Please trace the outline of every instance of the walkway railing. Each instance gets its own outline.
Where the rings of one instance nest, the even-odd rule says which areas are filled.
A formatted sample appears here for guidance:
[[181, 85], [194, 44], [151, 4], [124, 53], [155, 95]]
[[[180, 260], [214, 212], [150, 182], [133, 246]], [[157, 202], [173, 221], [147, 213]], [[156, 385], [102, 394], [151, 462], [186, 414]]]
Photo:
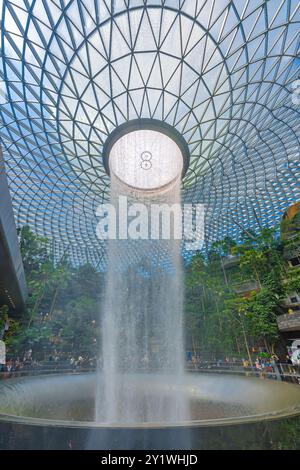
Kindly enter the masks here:
[[[261, 370], [249, 367], [245, 368], [241, 362], [216, 362], [208, 361], [206, 362], [190, 363], [189, 361], [186, 365], [186, 370], [190, 372], [201, 373], [213, 373], [232, 374], [246, 376], [252, 376], [264, 379], [269, 379], [278, 380], [300, 384], [300, 366], [295, 366], [288, 364], [278, 364], [267, 367]], [[78, 373], [94, 372], [96, 368], [92, 366], [78, 365], [73, 367], [67, 364], [52, 364], [46, 363], [35, 366], [26, 366], [21, 369], [2, 372], [0, 372], [0, 380], [3, 379], [39, 375], [57, 374]], [[146, 368], [141, 368], [142, 372]]]
[[58, 366], [54, 365], [49, 366], [41, 365], [42, 366], [26, 367], [16, 370], [4, 371], [0, 372], [0, 380], [2, 379], [22, 377], [38, 375], [63, 374], [74, 373], [94, 372], [96, 370], [95, 367], [76, 366], [77, 367], [65, 366]]
[[259, 370], [254, 367], [244, 367], [241, 362], [209, 362], [200, 362], [195, 364], [191, 363], [188, 363], [187, 370], [196, 372], [215, 373], [224, 373], [240, 375], [252, 376], [295, 383], [300, 385], [300, 366], [294, 366], [290, 364], [280, 363], [273, 364]]

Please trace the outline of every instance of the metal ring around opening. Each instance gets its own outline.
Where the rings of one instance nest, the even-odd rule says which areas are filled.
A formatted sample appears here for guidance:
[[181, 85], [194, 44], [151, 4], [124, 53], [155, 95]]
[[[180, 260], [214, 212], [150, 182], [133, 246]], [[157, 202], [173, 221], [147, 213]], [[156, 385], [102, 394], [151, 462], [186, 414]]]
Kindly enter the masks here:
[[129, 133], [139, 130], [150, 130], [158, 132], [167, 136], [175, 142], [179, 148], [182, 154], [183, 162], [182, 178], [184, 178], [189, 166], [190, 158], [190, 153], [188, 145], [183, 136], [172, 126], [159, 120], [144, 118], [131, 120], [124, 123], [113, 130], [106, 140], [103, 149], [102, 157], [103, 159], [103, 164], [107, 174], [110, 176], [109, 157], [111, 150], [114, 145], [120, 138]]

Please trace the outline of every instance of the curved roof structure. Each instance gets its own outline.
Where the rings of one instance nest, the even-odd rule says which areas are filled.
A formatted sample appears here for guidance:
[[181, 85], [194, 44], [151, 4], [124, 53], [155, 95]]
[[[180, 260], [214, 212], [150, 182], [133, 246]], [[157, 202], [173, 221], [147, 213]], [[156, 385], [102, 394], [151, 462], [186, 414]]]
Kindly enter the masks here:
[[209, 242], [227, 235], [235, 237], [240, 230], [261, 225], [273, 226], [288, 206], [300, 199], [299, 128], [300, 97], [297, 93], [300, 65], [299, 52], [300, 4], [297, 0], [3, 0], [1, 25], [0, 90], [1, 139], [18, 226], [29, 224], [40, 234], [49, 237], [58, 253], [69, 251], [75, 262], [91, 261], [95, 266], [102, 262], [104, 251], [95, 235], [97, 206], [109, 197], [109, 179], [102, 164], [102, 149], [107, 137], [116, 127], [129, 120], [143, 118], [160, 120], [176, 128], [188, 143], [190, 151], [190, 165], [183, 182], [183, 193], [185, 201], [206, 203], [206, 238]]

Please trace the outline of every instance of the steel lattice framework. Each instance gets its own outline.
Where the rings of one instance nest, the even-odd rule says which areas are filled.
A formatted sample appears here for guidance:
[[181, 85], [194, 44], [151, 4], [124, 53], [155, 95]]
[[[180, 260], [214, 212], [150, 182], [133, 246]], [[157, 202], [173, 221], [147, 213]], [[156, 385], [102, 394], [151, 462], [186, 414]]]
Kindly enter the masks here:
[[97, 206], [109, 197], [109, 180], [102, 163], [102, 149], [107, 136], [119, 125], [131, 119], [151, 118], [163, 121], [175, 127], [184, 137], [190, 148], [190, 167], [183, 182], [183, 193], [186, 201], [206, 203], [206, 238], [208, 242], [228, 236], [237, 237], [240, 230], [260, 225], [273, 226], [288, 206], [300, 199], [299, 134], [300, 97], [297, 93], [300, 63], [299, 55], [300, 4], [298, 0], [2, 0], [0, 76], [2, 81], [0, 95], [0, 133], [17, 223], [20, 227], [27, 223], [40, 234], [51, 239], [58, 254], [68, 251], [76, 264], [89, 260], [95, 265], [103, 264], [105, 251], [95, 236]]

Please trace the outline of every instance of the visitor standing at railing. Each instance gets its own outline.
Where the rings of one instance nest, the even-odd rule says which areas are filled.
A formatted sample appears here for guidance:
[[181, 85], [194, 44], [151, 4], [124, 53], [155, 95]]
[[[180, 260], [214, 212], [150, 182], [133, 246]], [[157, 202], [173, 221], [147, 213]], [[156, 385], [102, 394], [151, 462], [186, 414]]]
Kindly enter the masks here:
[[297, 349], [292, 353], [291, 360], [293, 365], [300, 365], [300, 345], [297, 345]]

